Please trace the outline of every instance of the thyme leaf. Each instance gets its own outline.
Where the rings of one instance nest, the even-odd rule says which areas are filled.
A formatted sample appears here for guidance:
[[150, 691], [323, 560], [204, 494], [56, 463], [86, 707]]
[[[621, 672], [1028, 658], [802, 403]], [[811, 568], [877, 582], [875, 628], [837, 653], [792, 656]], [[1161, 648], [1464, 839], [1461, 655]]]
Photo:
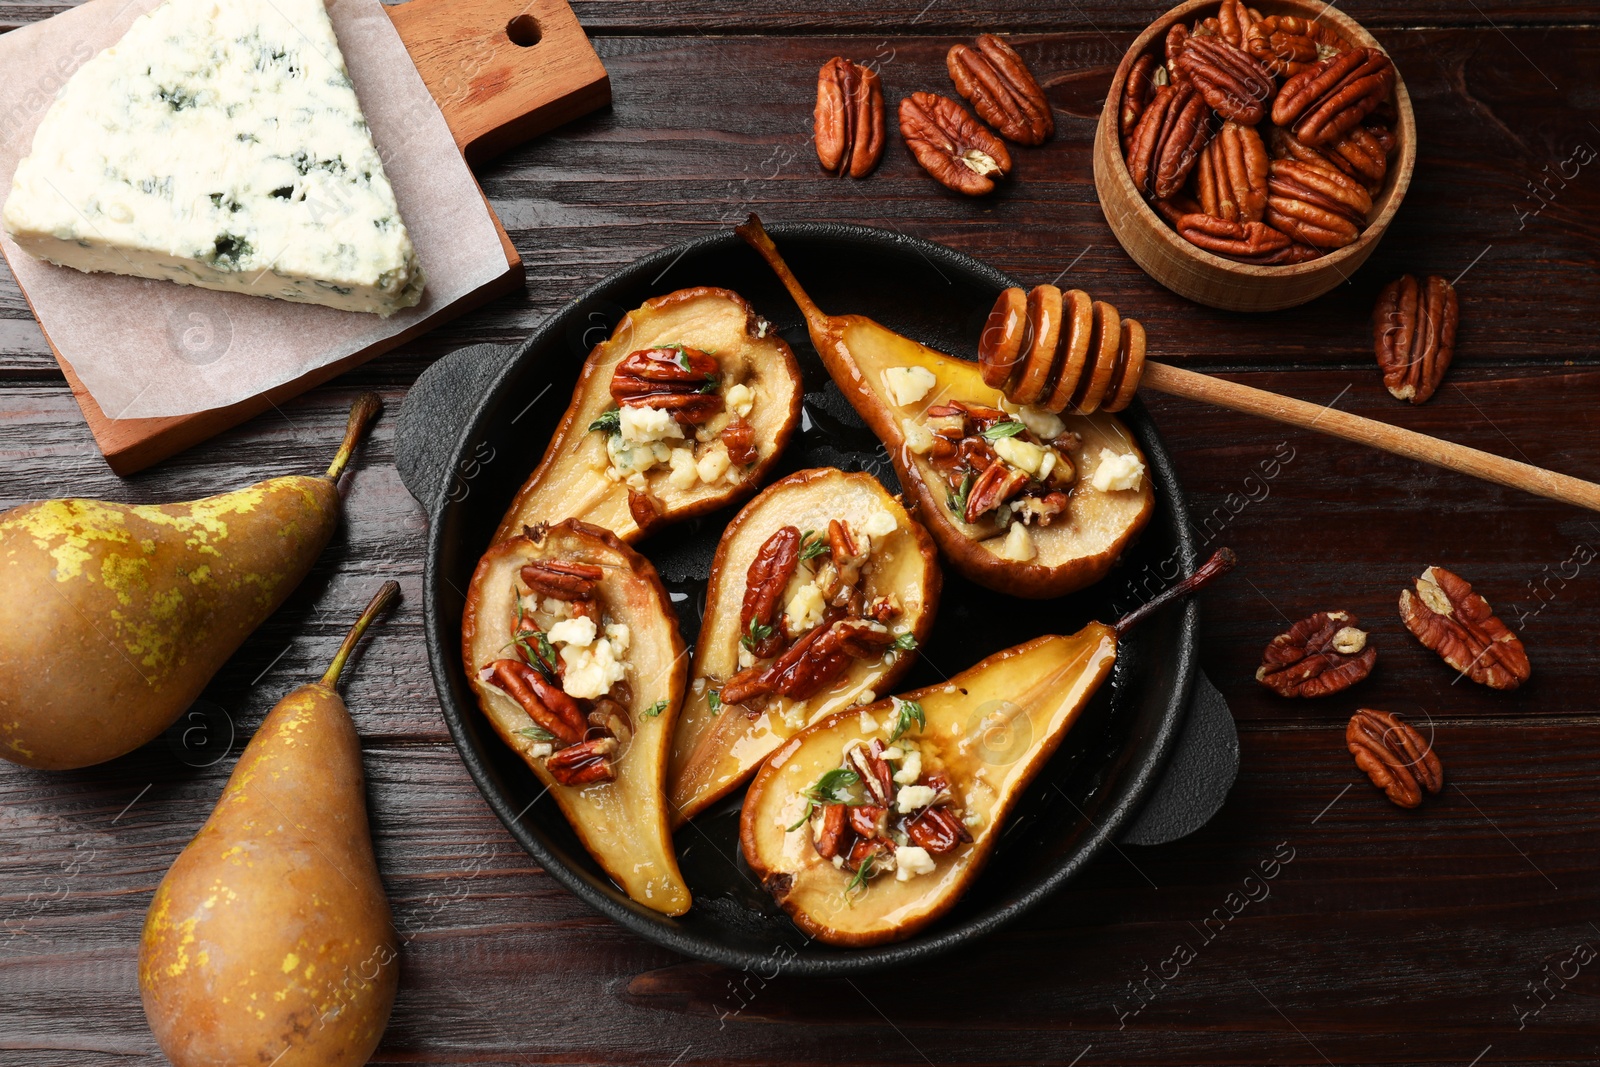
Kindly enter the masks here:
[[826, 772], [802, 794], [807, 803], [803, 815], [787, 831], [797, 830], [810, 819], [817, 806], [838, 803], [857, 807], [860, 802], [842, 792], [860, 783], [860, 774], [847, 768], [837, 767]]
[[605, 411], [589, 425], [589, 431], [600, 431], [612, 436], [620, 435], [620, 407], [614, 407]]
[[910, 729], [911, 724], [915, 721], [919, 733], [926, 729], [926, 714], [920, 703], [913, 701], [905, 701], [897, 697], [893, 699], [897, 714], [896, 726], [890, 738], [891, 745]]
[[831, 553], [831, 548], [824, 535], [814, 530], [808, 530], [803, 533], [798, 558], [800, 562], [806, 562], [818, 556]]
[[774, 633], [774, 626], [763, 624], [754, 618], [752, 618], [746, 632], [740, 639], [741, 645], [753, 653], [754, 649]]
[[980, 434], [985, 440], [996, 441], [1004, 438], [1013, 437], [1025, 432], [1026, 428], [1025, 424], [1016, 420], [1010, 420], [995, 424]]
[[959, 517], [964, 518], [969, 495], [975, 481], [975, 474], [971, 471], [966, 471], [958, 489], [947, 490], [947, 507]]

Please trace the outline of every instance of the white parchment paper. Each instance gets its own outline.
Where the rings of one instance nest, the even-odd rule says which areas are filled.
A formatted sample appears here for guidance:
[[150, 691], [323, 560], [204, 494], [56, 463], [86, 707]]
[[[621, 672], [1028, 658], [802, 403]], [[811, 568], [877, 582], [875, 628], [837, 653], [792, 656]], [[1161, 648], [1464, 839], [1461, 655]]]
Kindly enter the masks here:
[[[486, 206], [443, 118], [379, 0], [329, 0], [328, 7], [351, 77], [428, 281], [421, 304], [386, 318], [109, 274], [87, 274], [35, 260], [0, 233], [0, 246], [46, 333], [108, 417], [139, 418], [183, 415], [237, 403], [396, 335], [505, 272], [505, 254]], [[61, 86], [82, 63], [117, 42], [136, 18], [161, 0], [90, 0], [77, 8], [0, 36], [0, 200], [10, 189], [15, 167], [31, 146], [34, 131]]]

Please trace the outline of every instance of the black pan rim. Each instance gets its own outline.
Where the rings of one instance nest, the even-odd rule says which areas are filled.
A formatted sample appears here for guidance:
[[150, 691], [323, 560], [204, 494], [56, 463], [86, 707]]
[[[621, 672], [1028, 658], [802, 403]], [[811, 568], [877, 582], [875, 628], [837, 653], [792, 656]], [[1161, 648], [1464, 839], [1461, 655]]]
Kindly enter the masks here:
[[[463, 714], [447, 681], [455, 670], [447, 652], [460, 638], [440, 602], [442, 581], [437, 569], [445, 551], [446, 503], [434, 502], [429, 524], [424, 571], [424, 617], [429, 662], [442, 713], [458, 753], [486, 802], [510, 833], [551, 876], [600, 913], [647, 940], [687, 956], [735, 968], [797, 976], [832, 977], [862, 973], [926, 960], [952, 951], [989, 934], [1033, 909], [1060, 889], [1102, 851], [1135, 816], [1160, 781], [1183, 724], [1198, 660], [1199, 604], [1192, 600], [1184, 605], [1175, 657], [1178, 679], [1157, 731], [1118, 784], [1119, 796], [1060, 866], [1023, 894], [951, 926], [938, 923], [932, 931], [901, 942], [816, 956], [751, 951], [688, 934], [667, 917], [638, 906], [604, 879], [568, 865], [497, 788], [465, 728]], [[727, 229], [679, 242], [644, 256], [595, 283], [541, 323], [520, 345], [477, 399], [449, 458], [452, 468], [481, 433], [506, 383], [538, 349], [560, 338], [583, 303], [667, 270], [687, 255], [725, 245], [742, 247], [743, 241]], [[775, 223], [765, 226], [775, 240], [806, 239], [906, 249], [993, 284], [996, 291], [1019, 283], [1006, 275], [950, 247], [894, 231], [846, 223]], [[1161, 491], [1166, 522], [1176, 531], [1178, 557], [1185, 574], [1197, 567], [1198, 556], [1186, 505], [1169, 453], [1138, 399], [1120, 416], [1138, 440]]]

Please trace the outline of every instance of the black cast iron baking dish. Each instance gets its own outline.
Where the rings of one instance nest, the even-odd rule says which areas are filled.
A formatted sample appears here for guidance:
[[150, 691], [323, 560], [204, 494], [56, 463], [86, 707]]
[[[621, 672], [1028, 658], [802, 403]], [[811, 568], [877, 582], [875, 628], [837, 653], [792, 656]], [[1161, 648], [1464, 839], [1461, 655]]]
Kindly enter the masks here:
[[[424, 606], [429, 658], [444, 716], [465, 763], [489, 804], [519, 842], [556, 878], [605, 915], [654, 942], [688, 955], [736, 967], [818, 976], [854, 973], [932, 956], [981, 936], [1039, 903], [1085, 866], [1108, 841], [1159, 844], [1195, 831], [1220, 807], [1237, 769], [1237, 737], [1226, 705], [1196, 669], [1199, 605], [1172, 606], [1146, 622], [1123, 643], [1114, 674], [1023, 800], [985, 871], [950, 916], [911, 940], [864, 950], [834, 949], [806, 939], [755, 883], [738, 852], [736, 796], [681, 829], [675, 841], [696, 904], [683, 918], [668, 918], [628, 901], [591, 860], [531, 771], [496, 738], [479, 711], [460, 662], [460, 622], [468, 579], [512, 496], [539, 459], [568, 401], [583, 359], [626, 312], [647, 298], [688, 286], [719, 285], [741, 292], [793, 346], [806, 378], [805, 417], [777, 475], [815, 465], [868, 470], [899, 490], [885, 452], [833, 386], [811, 346], [797, 309], [760, 259], [726, 230], [665, 248], [606, 278], [540, 326], [519, 348], [479, 346], [447, 355], [421, 376], [401, 408], [396, 458], [404, 483], [432, 516], [426, 554]], [[767, 227], [800, 279], [828, 311], [864, 313], [935, 348], [969, 357], [994, 296], [1013, 280], [948, 247], [883, 230], [842, 224], [777, 224]], [[1095, 587], [1055, 601], [1025, 602], [983, 590], [949, 573], [933, 636], [903, 689], [929, 684], [1002, 648], [1047, 632], [1071, 633], [1092, 617], [1109, 621], [1197, 565], [1198, 554], [1172, 464], [1153, 425], [1137, 401], [1124, 416], [1147, 456], [1159, 506], [1150, 526], [1112, 575]], [[690, 647], [699, 628], [706, 573], [719, 535], [735, 507], [670, 529], [639, 546], [656, 565], [673, 596]]]

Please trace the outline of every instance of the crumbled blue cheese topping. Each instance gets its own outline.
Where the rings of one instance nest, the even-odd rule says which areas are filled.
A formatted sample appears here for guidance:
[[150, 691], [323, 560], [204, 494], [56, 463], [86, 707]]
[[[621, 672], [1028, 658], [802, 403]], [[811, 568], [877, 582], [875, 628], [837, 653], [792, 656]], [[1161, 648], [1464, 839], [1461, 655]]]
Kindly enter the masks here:
[[73, 75], [39, 124], [29, 154], [19, 163], [3, 211], [3, 225], [19, 246], [37, 257], [86, 272], [110, 272], [387, 316], [419, 302], [425, 279], [361, 110], [322, 0], [169, 0], [135, 21], [121, 41], [88, 61]]

